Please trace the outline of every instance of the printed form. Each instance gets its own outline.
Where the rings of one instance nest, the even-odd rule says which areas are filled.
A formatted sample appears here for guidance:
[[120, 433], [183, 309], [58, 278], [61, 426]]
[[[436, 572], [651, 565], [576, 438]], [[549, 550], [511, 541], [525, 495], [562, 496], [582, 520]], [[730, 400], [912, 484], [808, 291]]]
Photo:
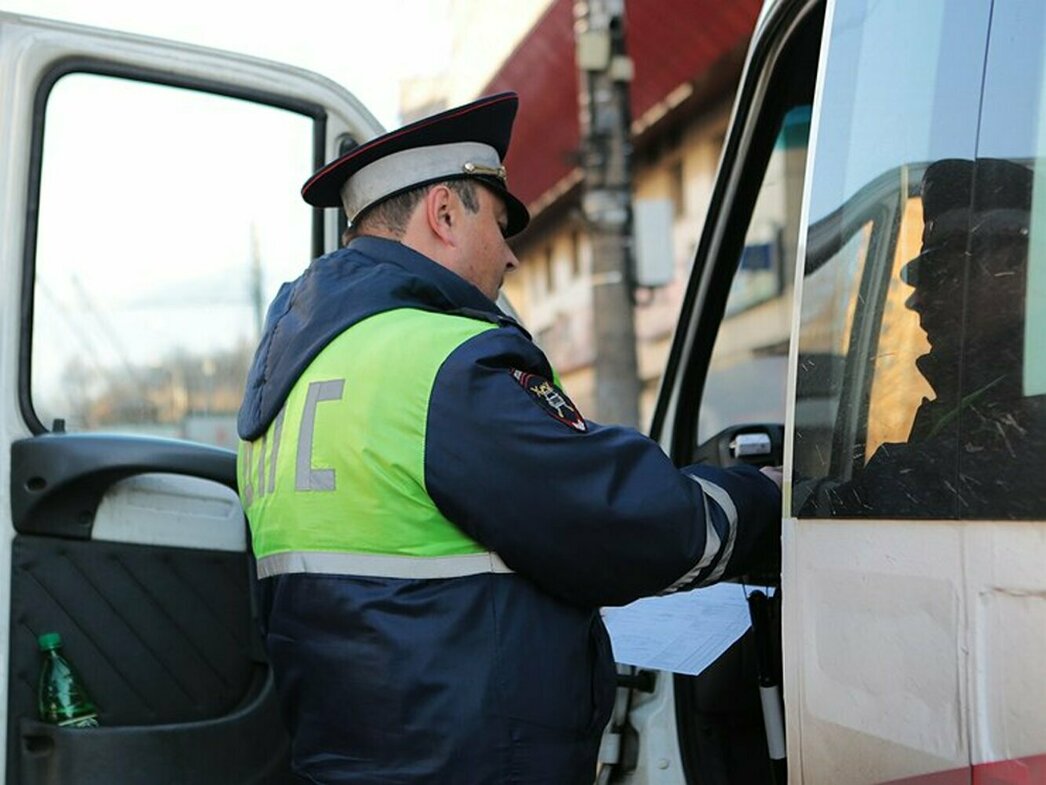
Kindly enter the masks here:
[[766, 587], [746, 586], [735, 583], [722, 583], [705, 588], [638, 600], [626, 606], [602, 609], [603, 620], [609, 632], [616, 662], [643, 668], [695, 675], [703, 671], [744, 634], [751, 624], [746, 595], [757, 588], [771, 597], [773, 590]]

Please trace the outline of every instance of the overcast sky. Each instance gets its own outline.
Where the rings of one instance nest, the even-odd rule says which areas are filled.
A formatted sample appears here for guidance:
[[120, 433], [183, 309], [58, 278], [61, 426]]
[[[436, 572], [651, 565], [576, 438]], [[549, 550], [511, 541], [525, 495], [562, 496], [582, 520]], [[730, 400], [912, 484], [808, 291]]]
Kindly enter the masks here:
[[181, 0], [177, 3], [150, 3], [139, 0], [0, 0], [1, 10], [157, 36], [259, 56], [314, 70], [344, 85], [360, 99], [387, 128], [398, 124], [399, 81], [408, 76], [436, 73], [446, 68], [450, 31], [443, 18], [447, 0], [296, 0], [284, 3], [260, 3], [255, 0]]

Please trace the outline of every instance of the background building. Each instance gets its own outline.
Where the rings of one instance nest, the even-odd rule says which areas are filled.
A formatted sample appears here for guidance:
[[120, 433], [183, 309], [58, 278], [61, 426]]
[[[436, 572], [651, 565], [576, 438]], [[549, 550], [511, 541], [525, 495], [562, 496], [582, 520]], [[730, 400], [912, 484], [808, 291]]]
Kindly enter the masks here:
[[[671, 204], [670, 242], [665, 244], [672, 258], [662, 261], [673, 273], [666, 286], [637, 290], [635, 316], [639, 373], [642, 381], [641, 422], [649, 419], [718, 164], [719, 155], [747, 45], [761, 4], [758, 0], [649, 0], [626, 3], [626, 39], [634, 67], [631, 95], [634, 197], [647, 200], [666, 200]], [[531, 207], [532, 225], [515, 243], [524, 266], [505, 284], [508, 296], [561, 375], [567, 391], [585, 413], [598, 419], [594, 396], [591, 257], [587, 228], [580, 211], [582, 173], [580, 167], [579, 76], [575, 58], [575, 10], [573, 0], [552, 0], [480, 88], [470, 95], [455, 93], [455, 101], [510, 88], [521, 95], [521, 107], [507, 164], [512, 189]], [[473, 47], [492, 23], [468, 9], [469, 23], [453, 27], [468, 31], [455, 38], [455, 46]], [[474, 47], [452, 62], [477, 62]], [[679, 22], [700, 17], [702, 25]], [[472, 75], [483, 70], [478, 66], [465, 70]], [[461, 2], [460, 11], [477, 4]]]

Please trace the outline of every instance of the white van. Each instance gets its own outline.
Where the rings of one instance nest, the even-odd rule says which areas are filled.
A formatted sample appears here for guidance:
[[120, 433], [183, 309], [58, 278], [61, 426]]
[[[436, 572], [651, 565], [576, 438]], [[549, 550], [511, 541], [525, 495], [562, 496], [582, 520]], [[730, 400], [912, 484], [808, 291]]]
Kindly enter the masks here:
[[[700, 677], [623, 672], [621, 698], [604, 747], [602, 781], [653, 785], [1046, 783], [1046, 210], [1039, 206], [1038, 158], [1046, 146], [1045, 4], [1035, 0], [780, 0], [768, 3], [756, 30], [653, 424], [653, 433], [677, 462], [738, 460], [729, 447], [739, 433], [763, 438], [786, 473], [782, 559], [751, 580], [778, 584], [760, 641], [749, 634]], [[270, 675], [254, 632], [244, 525], [235, 492], [234, 425], [224, 412], [234, 411], [262, 312], [276, 285], [339, 243], [339, 218], [311, 211], [296, 197], [302, 176], [381, 128], [351, 96], [327, 80], [280, 65], [132, 36], [0, 14], [0, 221], [0, 390], [3, 394], [0, 507], [10, 534], [0, 542], [0, 581], [11, 597], [0, 605], [0, 707], [6, 722], [6, 783], [290, 783], [286, 737], [279, 724]], [[102, 708], [103, 726], [85, 732], [36, 721], [37, 635], [56, 630]], [[761, 685], [782, 684], [786, 748], [767, 736]]]
[[[606, 780], [650, 785], [784, 783], [804, 785], [1046, 783], [1046, 195], [1045, 175], [1037, 165], [1046, 150], [1046, 5], [1036, 0], [799, 0], [766, 4], [754, 37], [653, 424], [653, 434], [680, 465], [699, 457], [729, 463], [734, 435], [749, 432], [773, 438], [784, 423], [782, 460], [786, 479], [780, 581], [763, 637], [751, 632], [701, 676], [636, 677], [615, 718]], [[782, 684], [786, 745], [769, 744], [760, 686]], [[750, 264], [753, 252], [776, 236], [762, 263]]]

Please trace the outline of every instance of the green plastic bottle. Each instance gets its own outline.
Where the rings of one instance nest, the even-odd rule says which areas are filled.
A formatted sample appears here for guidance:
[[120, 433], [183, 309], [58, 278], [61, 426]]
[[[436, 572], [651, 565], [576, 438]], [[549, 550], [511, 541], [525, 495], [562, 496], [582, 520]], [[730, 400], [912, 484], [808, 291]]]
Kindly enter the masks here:
[[45, 722], [65, 727], [85, 728], [98, 726], [97, 710], [73, 667], [59, 652], [62, 637], [57, 633], [51, 632], [39, 635], [38, 642], [43, 658], [38, 690], [38, 702], [40, 718]]

